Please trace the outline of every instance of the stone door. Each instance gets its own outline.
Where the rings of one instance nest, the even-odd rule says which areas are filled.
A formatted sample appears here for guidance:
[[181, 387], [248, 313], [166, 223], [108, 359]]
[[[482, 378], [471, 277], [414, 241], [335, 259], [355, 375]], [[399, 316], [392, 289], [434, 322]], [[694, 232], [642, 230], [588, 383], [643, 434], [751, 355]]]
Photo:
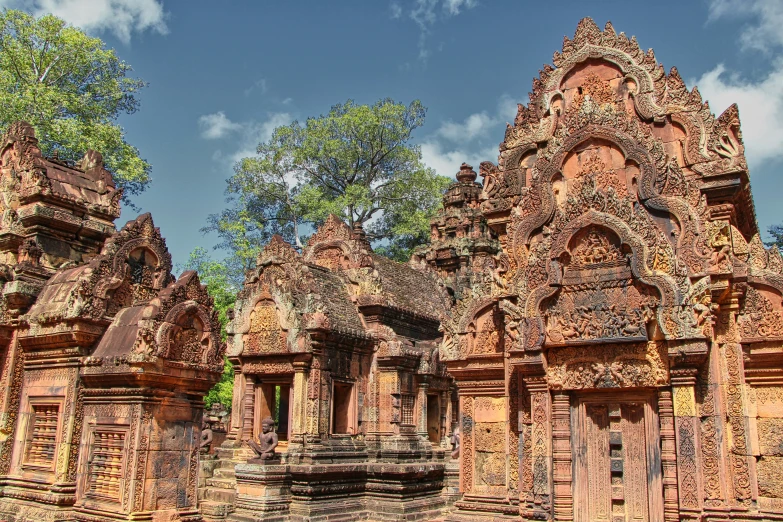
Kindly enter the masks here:
[[651, 395], [619, 392], [611, 395], [604, 394], [588, 395], [577, 399], [572, 417], [572, 436], [574, 472], [574, 508], [576, 522], [651, 522], [663, 519], [661, 468], [657, 417]]

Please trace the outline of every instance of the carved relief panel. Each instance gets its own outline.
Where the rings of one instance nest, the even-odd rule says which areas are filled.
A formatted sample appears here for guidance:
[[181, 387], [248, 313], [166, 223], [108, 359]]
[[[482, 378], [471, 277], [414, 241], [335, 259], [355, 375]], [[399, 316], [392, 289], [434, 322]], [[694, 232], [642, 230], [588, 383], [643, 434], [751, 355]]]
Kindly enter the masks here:
[[644, 343], [601, 345], [587, 348], [573, 347], [553, 348], [548, 353], [547, 380], [551, 389], [592, 389], [626, 387], [647, 387], [662, 386], [668, 384], [668, 360], [664, 348], [652, 341]]
[[473, 448], [473, 452], [463, 453], [463, 474], [473, 482], [470, 486], [475, 493], [503, 497], [507, 495], [508, 457], [506, 438], [508, 427], [508, 420], [506, 399], [501, 397], [476, 397], [475, 399], [463, 401], [463, 406], [467, 406], [473, 411], [463, 411], [463, 423], [466, 417], [472, 418], [471, 429], [466, 430], [463, 425], [463, 438], [472, 436], [472, 440], [467, 441], [467, 446]]

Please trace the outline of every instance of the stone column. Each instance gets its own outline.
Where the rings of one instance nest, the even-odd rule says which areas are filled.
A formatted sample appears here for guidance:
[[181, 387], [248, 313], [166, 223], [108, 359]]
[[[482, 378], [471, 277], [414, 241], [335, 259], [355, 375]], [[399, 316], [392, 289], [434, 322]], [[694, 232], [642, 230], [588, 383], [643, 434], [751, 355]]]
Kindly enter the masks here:
[[243, 418], [242, 414], [244, 402], [245, 375], [241, 371], [241, 367], [237, 362], [235, 369], [232, 402], [232, 408], [230, 418], [230, 424], [227, 439], [234, 440], [241, 440], [241, 432], [243, 424]]
[[255, 380], [254, 376], [246, 375], [245, 380], [242, 423], [242, 431], [239, 440], [245, 441], [253, 437], [253, 428], [255, 408]]
[[554, 520], [559, 521], [573, 521], [574, 513], [573, 505], [572, 478], [571, 432], [570, 397], [567, 391], [555, 391], [552, 403], [552, 440], [554, 511]]
[[448, 442], [451, 435], [452, 428], [450, 424], [451, 413], [451, 409], [448, 390], [440, 393], [440, 418], [439, 420], [441, 428], [441, 434], [440, 447], [446, 449], [450, 447]]
[[675, 436], [673, 412], [672, 393], [669, 389], [658, 388], [658, 403], [661, 446], [661, 459], [663, 475], [664, 517], [664, 522], [679, 522], [679, 517], [677, 483], [677, 471], [675, 447]]
[[674, 420], [676, 443], [678, 491], [680, 515], [681, 519], [687, 520], [689, 512], [693, 519], [697, 520], [701, 511], [701, 501], [702, 497], [699, 477], [700, 473], [699, 444], [697, 433], [699, 433], [699, 420], [697, 416], [695, 399], [696, 369], [685, 368], [671, 370]]
[[299, 362], [294, 362], [294, 369], [293, 395], [291, 431], [290, 444], [295, 444], [300, 445], [304, 443], [304, 436], [306, 432], [307, 389], [307, 364]]
[[550, 520], [552, 507], [551, 499], [552, 495], [551, 475], [552, 465], [551, 429], [552, 425], [551, 406], [551, 399], [547, 383], [544, 376], [538, 377], [529, 377], [525, 380], [526, 386], [530, 394], [532, 424], [531, 429], [531, 453], [533, 481], [532, 493], [534, 503], [532, 517], [536, 520]]

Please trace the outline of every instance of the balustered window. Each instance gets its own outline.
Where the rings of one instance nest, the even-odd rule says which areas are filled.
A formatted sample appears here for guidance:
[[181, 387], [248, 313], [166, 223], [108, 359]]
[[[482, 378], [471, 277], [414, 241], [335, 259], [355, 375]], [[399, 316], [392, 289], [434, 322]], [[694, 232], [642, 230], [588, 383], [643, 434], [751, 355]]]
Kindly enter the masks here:
[[97, 429], [93, 432], [92, 443], [88, 464], [87, 491], [88, 496], [120, 503], [121, 495], [121, 485], [124, 469], [125, 443], [127, 431], [114, 429]]
[[27, 432], [24, 460], [25, 465], [51, 468], [54, 464], [57, 447], [57, 439], [59, 424], [60, 405], [56, 403], [39, 403], [32, 404]]

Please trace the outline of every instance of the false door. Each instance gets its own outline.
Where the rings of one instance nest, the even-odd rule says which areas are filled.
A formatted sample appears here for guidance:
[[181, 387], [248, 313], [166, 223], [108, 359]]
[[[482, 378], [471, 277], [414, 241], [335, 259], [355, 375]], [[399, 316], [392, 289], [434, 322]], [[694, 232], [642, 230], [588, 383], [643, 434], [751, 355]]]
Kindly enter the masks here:
[[582, 397], [577, 400], [573, 414], [572, 436], [574, 471], [574, 502], [576, 522], [649, 522], [662, 520], [663, 512], [661, 471], [658, 422], [651, 395], [629, 395], [626, 391], [622, 396], [599, 394]]

